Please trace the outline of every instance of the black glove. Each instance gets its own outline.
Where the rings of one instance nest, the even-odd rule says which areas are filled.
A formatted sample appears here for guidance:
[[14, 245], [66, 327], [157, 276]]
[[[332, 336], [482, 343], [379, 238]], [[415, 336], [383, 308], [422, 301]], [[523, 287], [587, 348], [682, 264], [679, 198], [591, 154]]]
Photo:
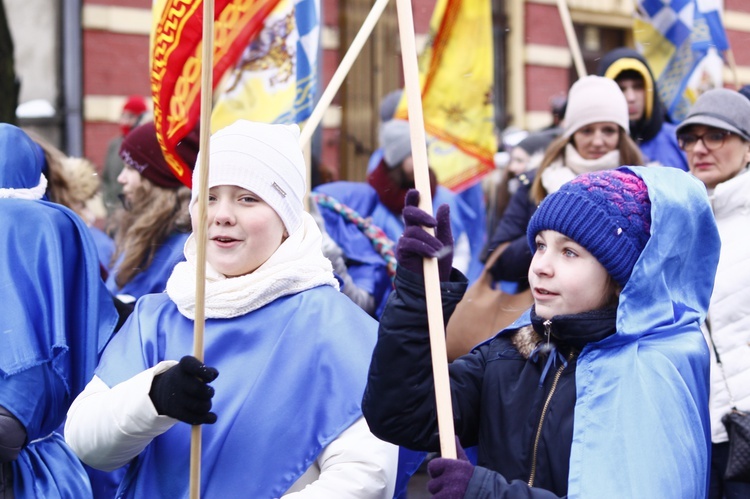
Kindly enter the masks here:
[[20, 421], [9, 411], [4, 406], [0, 405], [0, 463], [7, 463], [15, 460], [25, 444], [27, 439], [27, 434], [26, 429]]
[[[445, 203], [438, 208], [436, 217], [431, 216], [417, 206], [420, 196], [418, 190], [412, 189], [407, 192], [403, 214], [405, 229], [396, 246], [395, 252], [399, 265], [413, 272], [423, 274], [423, 258], [438, 257], [438, 264], [440, 281], [449, 281], [452, 264], [453, 252], [453, 240], [450, 222], [450, 207]], [[426, 232], [423, 227], [435, 228], [435, 236]]]
[[215, 413], [209, 412], [212, 406], [211, 399], [214, 394], [214, 389], [207, 384], [211, 382], [218, 376], [218, 371], [214, 368], [206, 366], [193, 356], [184, 356], [178, 364], [154, 378], [149, 395], [159, 415], [166, 415], [192, 425], [203, 424], [214, 424], [218, 418]]

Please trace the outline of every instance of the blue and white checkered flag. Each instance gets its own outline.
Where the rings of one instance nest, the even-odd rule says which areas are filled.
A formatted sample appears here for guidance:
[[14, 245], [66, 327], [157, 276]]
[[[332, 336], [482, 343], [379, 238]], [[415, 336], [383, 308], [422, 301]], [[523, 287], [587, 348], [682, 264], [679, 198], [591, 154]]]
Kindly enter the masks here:
[[634, 32], [635, 38], [640, 50], [646, 58], [657, 79], [660, 96], [673, 120], [678, 121], [684, 118], [692, 102], [686, 95], [688, 82], [696, 67], [708, 53], [710, 48], [714, 48], [721, 54], [730, 48], [720, 16], [720, 6], [717, 0], [638, 0], [637, 5]]

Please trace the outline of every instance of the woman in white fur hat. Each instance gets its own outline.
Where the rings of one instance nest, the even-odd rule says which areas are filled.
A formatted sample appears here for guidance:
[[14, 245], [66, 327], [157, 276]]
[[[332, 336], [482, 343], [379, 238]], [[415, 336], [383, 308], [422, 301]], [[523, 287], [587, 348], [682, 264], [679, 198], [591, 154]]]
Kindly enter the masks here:
[[[72, 448], [85, 463], [104, 470], [131, 463], [118, 497], [187, 497], [191, 424], [203, 424], [202, 497], [301, 497], [390, 498], [393, 493], [398, 448], [374, 438], [361, 415], [361, 403], [369, 360], [377, 335], [377, 323], [339, 291], [330, 263], [321, 252], [321, 234], [311, 216], [303, 210], [306, 168], [298, 143], [299, 127], [238, 121], [211, 136], [210, 148], [205, 318], [205, 364], [187, 354], [192, 351], [197, 246], [192, 235], [184, 247], [187, 261], [176, 265], [164, 293], [139, 298], [132, 316], [106, 348], [94, 378], [69, 410], [65, 433]], [[196, 230], [196, 190], [190, 204]], [[201, 176], [197, 167], [193, 181], [196, 188]]]

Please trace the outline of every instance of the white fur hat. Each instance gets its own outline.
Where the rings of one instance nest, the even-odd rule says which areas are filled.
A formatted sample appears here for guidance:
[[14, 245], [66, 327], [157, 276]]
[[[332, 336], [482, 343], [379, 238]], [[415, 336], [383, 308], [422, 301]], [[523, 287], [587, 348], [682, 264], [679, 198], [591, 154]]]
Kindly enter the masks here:
[[614, 80], [604, 77], [590, 75], [577, 80], [572, 86], [568, 94], [568, 98], [564, 121], [564, 137], [570, 137], [581, 128], [587, 125], [600, 122], [613, 122], [620, 126], [625, 132], [629, 134], [629, 118], [627, 102], [622, 91]]
[[[302, 224], [303, 200], [306, 188], [306, 166], [299, 143], [299, 127], [295, 125], [269, 124], [239, 120], [213, 134], [210, 138], [208, 184], [209, 188], [220, 185], [235, 185], [253, 192], [274, 209], [283, 222], [290, 235]], [[197, 199], [199, 189], [201, 156], [200, 151], [193, 174], [193, 189], [190, 204], [191, 216]]]

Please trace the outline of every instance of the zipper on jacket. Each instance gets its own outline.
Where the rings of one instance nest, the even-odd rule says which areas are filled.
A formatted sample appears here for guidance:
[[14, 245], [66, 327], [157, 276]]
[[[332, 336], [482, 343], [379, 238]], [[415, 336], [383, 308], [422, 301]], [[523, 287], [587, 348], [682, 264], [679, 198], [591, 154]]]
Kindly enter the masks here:
[[[549, 393], [547, 397], [540, 417], [534, 442], [530, 477], [528, 481], [528, 486], [532, 487], [534, 483], [537, 463], [538, 447], [545, 418], [551, 399], [556, 389], [556, 387], [566, 365], [562, 364], [557, 370]], [[551, 321], [547, 319], [544, 323], [546, 333], [549, 339], [551, 335]], [[572, 360], [574, 354], [571, 352], [568, 357], [568, 361]]]

